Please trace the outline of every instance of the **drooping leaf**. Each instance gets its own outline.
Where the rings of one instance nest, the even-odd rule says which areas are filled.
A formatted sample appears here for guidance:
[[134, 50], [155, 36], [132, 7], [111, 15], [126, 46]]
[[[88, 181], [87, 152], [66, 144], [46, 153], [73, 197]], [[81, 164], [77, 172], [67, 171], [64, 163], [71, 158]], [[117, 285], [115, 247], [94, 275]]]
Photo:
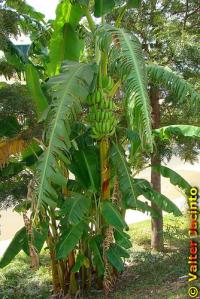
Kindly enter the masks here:
[[122, 196], [122, 199], [124, 204], [126, 208], [138, 210], [144, 212], [148, 211], [152, 213], [155, 213], [149, 205], [137, 199], [138, 195], [138, 194], [135, 189], [133, 182], [133, 177], [132, 179], [130, 168], [127, 161], [126, 162], [126, 157], [123, 153], [123, 149], [120, 149], [117, 145], [113, 143], [110, 154], [111, 158], [111, 159], [117, 170], [117, 174], [119, 179], [119, 185]]
[[113, 9], [115, 5], [115, 1], [113, 0], [108, 0], [110, 1], [104, 0], [95, 0], [94, 12], [94, 16], [96, 17], [100, 17], [108, 13]]
[[93, 65], [88, 65], [70, 62], [65, 62], [63, 65], [61, 74], [50, 79], [48, 83], [49, 91], [54, 99], [51, 109], [49, 113], [50, 115], [49, 119], [50, 123], [48, 127], [47, 136], [48, 144], [47, 148], [40, 158], [40, 162], [38, 166], [38, 180], [39, 182], [37, 202], [39, 207], [42, 203], [46, 203], [54, 207], [56, 206], [57, 193], [52, 186], [54, 174], [58, 169], [57, 161], [59, 160], [68, 165], [69, 163], [69, 159], [67, 155], [71, 146], [70, 136], [71, 126], [77, 115], [81, 110], [80, 102], [85, 100], [89, 92], [95, 69]]
[[74, 194], [66, 200], [61, 208], [61, 214], [67, 215], [67, 218], [70, 224], [78, 224], [82, 219], [83, 221], [84, 216], [88, 214], [91, 203], [91, 202], [90, 198], [87, 197], [80, 194]]
[[132, 246], [132, 242], [130, 240], [130, 236], [126, 233], [119, 229], [115, 229], [114, 235], [116, 243], [121, 246], [127, 249], [131, 248]]
[[148, 181], [147, 181], [143, 179], [134, 179], [134, 184], [136, 191], [139, 195], [143, 195], [146, 198], [152, 202], [154, 202], [160, 209], [165, 211], [169, 213], [173, 213], [176, 216], [181, 216], [182, 214], [178, 207], [168, 198], [164, 195], [158, 192], [152, 188]]
[[189, 125], [172, 125], [168, 126], [162, 127], [153, 131], [155, 135], [162, 139], [167, 139], [174, 135], [177, 136], [182, 136], [189, 137], [200, 138], [200, 127]]
[[48, 235], [48, 223], [40, 223], [40, 226], [37, 228], [33, 228], [33, 246], [35, 246], [35, 248], [36, 248], [38, 252], [40, 252], [44, 244], [47, 239]]
[[0, 261], [0, 268], [2, 268], [8, 265], [18, 253], [22, 250], [25, 238], [26, 238], [26, 228], [24, 227], [17, 232], [6, 250], [3, 255], [3, 256]]
[[48, 106], [48, 102], [41, 88], [40, 84], [39, 77], [38, 73], [36, 69], [32, 64], [29, 63], [25, 65], [25, 69], [26, 79], [27, 86], [29, 90], [34, 104], [38, 115], [39, 118], [41, 115]]
[[73, 250], [78, 243], [82, 235], [84, 227], [84, 223], [83, 222], [79, 222], [79, 223], [73, 226], [66, 232], [65, 231], [63, 236], [61, 236], [61, 240], [58, 245], [56, 249], [56, 255], [57, 259], [63, 259], [67, 257], [69, 253]]
[[107, 221], [106, 222], [116, 228], [122, 228], [120, 229], [127, 228], [127, 225], [123, 218], [117, 209], [112, 202], [111, 202], [107, 200], [103, 200], [101, 204], [102, 214], [103, 218]]
[[[123, 251], [123, 254], [120, 247], [120, 251], [117, 245], [112, 243], [109, 249], [106, 253], [107, 256], [109, 261], [113, 267], [117, 269], [118, 272], [122, 272], [124, 269], [124, 265], [123, 261], [121, 257], [124, 255], [125, 255]], [[126, 257], [130, 256], [127, 253]]]
[[171, 184], [172, 184], [179, 187], [180, 188], [187, 194], [189, 193], [189, 191], [191, 188], [190, 184], [181, 176], [177, 173], [171, 169], [165, 166], [155, 165], [156, 166], [152, 166], [153, 170], [159, 173], [163, 176], [170, 179]]
[[79, 255], [77, 256], [75, 264], [72, 269], [71, 272], [74, 273], [78, 272], [83, 265], [85, 266], [89, 266], [89, 262], [88, 258], [84, 256], [84, 255], [80, 253], [81, 254], [77, 254]]
[[188, 82], [180, 77], [180, 76], [173, 72], [168, 68], [156, 65], [149, 65], [145, 68], [147, 68], [148, 75], [150, 79], [154, 84], [156, 83], [161, 85], [167, 89], [174, 95], [176, 96], [176, 101], [179, 102], [184, 102], [189, 97], [191, 104], [197, 107], [199, 107], [200, 100], [200, 96]]
[[102, 236], [98, 236], [98, 235], [89, 240], [89, 246], [92, 252], [93, 260], [93, 262], [98, 271], [98, 275], [101, 276], [104, 274], [104, 265], [102, 256], [100, 250], [100, 244], [102, 244], [103, 240], [102, 241]]
[[153, 151], [153, 145], [151, 125], [151, 108], [147, 88], [147, 77], [144, 57], [143, 55], [141, 46], [139, 41], [136, 36], [131, 36], [122, 29], [114, 27], [110, 25], [105, 25], [98, 28], [96, 32], [100, 49], [107, 52], [110, 60], [115, 66], [124, 85], [124, 89], [126, 101], [127, 114], [129, 115], [129, 126], [139, 132], [142, 147], [149, 151]]

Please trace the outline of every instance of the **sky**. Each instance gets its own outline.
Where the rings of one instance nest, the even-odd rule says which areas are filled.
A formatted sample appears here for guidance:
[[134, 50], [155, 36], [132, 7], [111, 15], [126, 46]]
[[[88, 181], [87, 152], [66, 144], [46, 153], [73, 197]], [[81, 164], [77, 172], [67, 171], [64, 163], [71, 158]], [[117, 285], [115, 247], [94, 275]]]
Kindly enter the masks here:
[[[35, 10], [44, 14], [46, 20], [53, 19], [55, 18], [55, 10], [59, 0], [26, 0], [27, 3], [32, 6]], [[16, 44], [30, 44], [30, 40], [29, 37], [22, 35], [18, 37], [17, 40], [13, 39], [10, 39]]]
[[35, 10], [40, 12], [44, 14], [45, 15], [47, 20], [50, 19], [54, 19], [55, 15], [55, 10], [57, 5], [59, 1], [60, 0], [26, 0], [26, 2], [30, 5], [35, 8]]

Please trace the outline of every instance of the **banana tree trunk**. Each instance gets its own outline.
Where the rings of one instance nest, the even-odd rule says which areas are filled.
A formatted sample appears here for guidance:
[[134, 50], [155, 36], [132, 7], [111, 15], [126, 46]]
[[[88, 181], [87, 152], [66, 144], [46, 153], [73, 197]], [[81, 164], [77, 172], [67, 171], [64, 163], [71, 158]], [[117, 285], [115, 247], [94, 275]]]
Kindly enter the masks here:
[[100, 154], [101, 172], [101, 198], [102, 200], [106, 200], [110, 199], [110, 176], [109, 157], [109, 146], [110, 146], [108, 138], [102, 138], [100, 142]]
[[[162, 210], [154, 203], [150, 204], [155, 211], [156, 211], [159, 216], [159, 218], [152, 216], [151, 221], [152, 231], [151, 242], [151, 246], [153, 251], [162, 251], [164, 247], [163, 236], [163, 219]], [[153, 128], [155, 129], [160, 127], [160, 114], [159, 97], [159, 93], [158, 89], [153, 86], [151, 86], [150, 91], [150, 97], [152, 110]], [[151, 167], [151, 182], [152, 186], [156, 191], [161, 192], [161, 177], [159, 173], [156, 173]], [[151, 160], [151, 165], [160, 165], [161, 163], [159, 152], [159, 147], [155, 154], [152, 155]]]
[[[35, 270], [39, 269], [40, 263], [39, 255], [33, 243], [33, 238], [32, 223], [31, 219], [28, 217], [27, 212], [28, 212], [27, 210], [23, 212], [23, 216], [24, 224], [26, 229], [28, 242], [29, 251], [30, 255], [31, 263], [31, 267], [35, 269]], [[35, 183], [33, 179], [29, 181], [28, 187], [27, 198], [28, 200], [32, 200], [33, 198], [33, 194], [35, 187]]]
[[[103, 138], [100, 142], [100, 150], [101, 172], [101, 199], [104, 200], [111, 200], [110, 197], [110, 177], [109, 156], [109, 146], [110, 146], [108, 138]], [[108, 260], [107, 257], [106, 253], [109, 249], [110, 245], [113, 241], [113, 228], [109, 225], [104, 229], [103, 233], [104, 237], [103, 248], [103, 254], [105, 270], [103, 280], [103, 286], [104, 292], [106, 296], [110, 293], [112, 287], [113, 281], [113, 269]]]

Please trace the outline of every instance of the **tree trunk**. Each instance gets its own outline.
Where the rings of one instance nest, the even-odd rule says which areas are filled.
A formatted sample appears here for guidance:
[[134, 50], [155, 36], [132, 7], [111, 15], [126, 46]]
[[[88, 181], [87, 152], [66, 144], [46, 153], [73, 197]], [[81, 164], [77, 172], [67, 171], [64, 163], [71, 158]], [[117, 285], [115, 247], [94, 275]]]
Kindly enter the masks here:
[[[152, 216], [151, 221], [152, 228], [151, 245], [153, 251], [161, 251], [164, 249], [163, 234], [163, 218], [162, 211], [156, 204], [152, 202], [151, 205], [154, 210], [158, 213], [160, 217], [158, 218]], [[159, 95], [159, 91], [153, 86], [151, 86], [150, 91], [150, 97], [152, 110], [153, 128], [155, 129], [160, 127], [160, 116]], [[152, 186], [156, 191], [161, 192], [161, 178], [160, 174], [156, 172], [151, 168], [151, 182]], [[159, 148], [151, 157], [151, 164], [154, 165], [160, 165], [161, 163], [159, 152]]]
[[[109, 154], [109, 149], [110, 145], [109, 143], [109, 139], [105, 137], [100, 142], [100, 150], [101, 172], [101, 200], [111, 200], [110, 187], [110, 175]], [[103, 280], [103, 286], [104, 292], [106, 296], [111, 292], [115, 279], [113, 271], [113, 268], [109, 262], [106, 253], [109, 249], [109, 248], [113, 241], [113, 228], [110, 224], [108, 226], [104, 228], [103, 233], [104, 237], [103, 246], [103, 255], [105, 270]], [[102, 225], [103, 223], [103, 218], [102, 220]]]

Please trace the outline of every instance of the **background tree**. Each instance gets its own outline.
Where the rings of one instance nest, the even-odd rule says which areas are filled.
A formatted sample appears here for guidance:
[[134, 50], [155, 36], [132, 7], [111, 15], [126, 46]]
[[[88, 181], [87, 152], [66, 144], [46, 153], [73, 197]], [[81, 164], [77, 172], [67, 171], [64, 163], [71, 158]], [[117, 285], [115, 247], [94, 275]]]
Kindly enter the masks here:
[[[124, 18], [122, 18], [123, 27], [137, 34], [140, 39], [147, 58], [151, 61], [169, 67], [189, 81], [193, 83], [197, 90], [199, 89], [199, 72], [197, 67], [199, 58], [198, 31], [199, 24], [198, 15], [200, 8], [198, 1], [187, 1], [185, 2], [177, 0], [168, 2], [168, 1], [153, 0], [151, 1], [141, 1], [141, 5], [137, 11], [133, 9], [124, 12]], [[199, 116], [199, 108], [193, 109], [194, 105], [189, 97], [184, 102], [184, 110], [183, 107], [183, 102], [172, 94], [163, 90], [152, 81], [150, 89], [150, 96], [152, 109], [153, 127], [158, 128], [163, 125], [176, 124], [188, 124], [199, 125], [198, 114]], [[161, 210], [157, 209], [161, 216], [160, 219], [152, 218], [152, 238], [151, 245], [154, 250], [163, 250], [163, 224]], [[184, 145], [183, 141], [178, 145], [180, 156], [191, 159], [196, 159], [198, 152], [194, 150], [200, 146], [198, 140], [191, 142], [184, 139]], [[173, 149], [168, 142], [166, 147], [161, 147], [157, 145], [157, 149], [152, 158], [151, 165], [160, 164], [162, 157], [166, 156], [171, 157]], [[155, 172], [152, 168], [151, 178], [151, 182], [156, 190], [161, 191], [161, 181], [160, 174]], [[185, 115], [197, 115], [191, 119]], [[113, 14], [109, 20], [118, 18]], [[157, 207], [153, 204], [155, 209]]]

